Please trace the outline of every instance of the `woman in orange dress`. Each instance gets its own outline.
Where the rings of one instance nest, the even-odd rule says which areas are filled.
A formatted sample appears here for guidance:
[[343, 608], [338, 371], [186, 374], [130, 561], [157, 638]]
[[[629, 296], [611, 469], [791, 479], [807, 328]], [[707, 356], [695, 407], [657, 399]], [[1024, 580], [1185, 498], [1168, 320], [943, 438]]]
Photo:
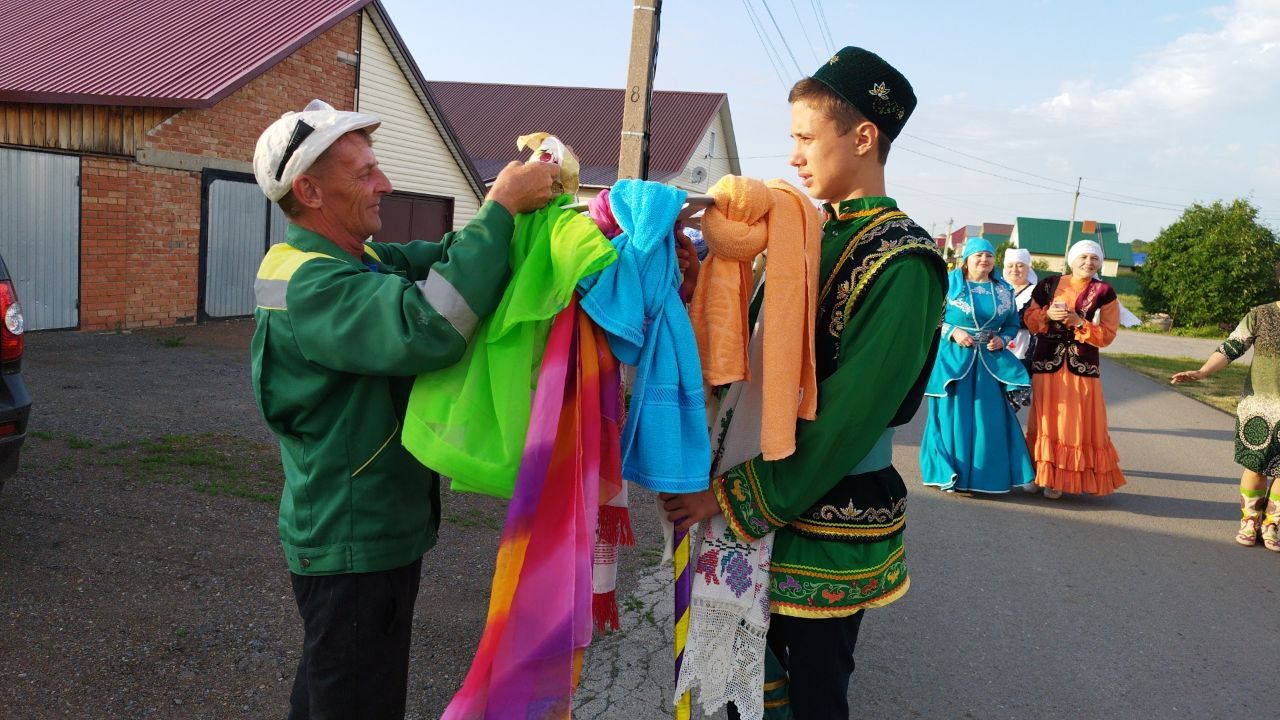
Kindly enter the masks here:
[[1099, 372], [1099, 349], [1112, 343], [1119, 325], [1119, 305], [1114, 288], [1094, 276], [1103, 262], [1103, 249], [1093, 241], [1081, 241], [1072, 246], [1068, 254], [1069, 275], [1045, 278], [1038, 283], [1024, 314], [1024, 322], [1036, 338], [1031, 366], [1033, 393], [1027, 440], [1036, 468], [1035, 482], [1048, 498], [1058, 498], [1064, 493], [1106, 495], [1126, 483], [1118, 465], [1118, 455], [1109, 437], [1104, 397]]

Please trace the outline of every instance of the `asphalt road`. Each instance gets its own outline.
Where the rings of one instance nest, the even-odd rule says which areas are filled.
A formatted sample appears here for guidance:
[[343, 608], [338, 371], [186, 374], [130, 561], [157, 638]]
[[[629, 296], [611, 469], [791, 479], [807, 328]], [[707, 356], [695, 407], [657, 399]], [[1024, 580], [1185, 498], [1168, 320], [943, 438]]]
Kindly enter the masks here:
[[[1111, 429], [1129, 484], [1108, 498], [1068, 497], [1055, 501], [1019, 492], [994, 498], [947, 495], [921, 487], [917, 453], [923, 412], [899, 434], [894, 460], [912, 490], [906, 543], [913, 587], [902, 601], [870, 612], [863, 624], [851, 697], [853, 717], [869, 720], [897, 718], [1081, 719], [1248, 717], [1274, 711], [1266, 685], [1280, 648], [1280, 614], [1274, 609], [1280, 587], [1280, 554], [1235, 545], [1238, 467], [1232, 463], [1233, 418], [1104, 360], [1103, 372]], [[666, 718], [671, 686], [669, 569], [663, 568], [643, 574], [635, 587], [622, 587], [625, 631], [596, 642], [588, 652], [576, 718]]]
[[[1196, 338], [1166, 335], [1129, 330], [1120, 330], [1112, 344], [1102, 351], [1152, 355], [1166, 357], [1185, 357], [1203, 360], [1215, 351], [1225, 337], [1213, 339], [1207, 338]], [[1236, 362], [1249, 363], [1252, 359], [1252, 348]]]

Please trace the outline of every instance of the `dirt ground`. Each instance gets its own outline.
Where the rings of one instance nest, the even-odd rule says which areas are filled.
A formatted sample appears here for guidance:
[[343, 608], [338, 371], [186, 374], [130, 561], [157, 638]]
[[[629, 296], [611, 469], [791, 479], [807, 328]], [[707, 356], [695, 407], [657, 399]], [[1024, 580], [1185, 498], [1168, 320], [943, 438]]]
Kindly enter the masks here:
[[[28, 336], [23, 372], [35, 403], [19, 472], [0, 492], [0, 718], [283, 718], [302, 635], [275, 526], [280, 480], [278, 449], [258, 415], [249, 383], [248, 346], [252, 322], [240, 321], [121, 334], [39, 333]], [[408, 718], [438, 718], [465, 674], [483, 626], [494, 556], [505, 512], [503, 502], [446, 492], [441, 542], [426, 557], [415, 622], [411, 663]]]

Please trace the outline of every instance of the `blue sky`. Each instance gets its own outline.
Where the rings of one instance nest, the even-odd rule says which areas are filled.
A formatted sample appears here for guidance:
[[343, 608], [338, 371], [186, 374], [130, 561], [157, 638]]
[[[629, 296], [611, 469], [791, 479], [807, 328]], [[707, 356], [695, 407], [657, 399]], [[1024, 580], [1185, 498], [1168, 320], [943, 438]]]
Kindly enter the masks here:
[[[663, 5], [656, 88], [728, 93], [744, 175], [796, 179], [785, 158], [790, 149], [787, 87], [832, 54], [816, 18], [821, 14], [835, 47], [857, 44], [881, 54], [909, 77], [921, 102], [890, 156], [887, 171], [888, 192], [927, 230], [985, 222], [1012, 222], [1016, 216], [1069, 217], [1077, 177], [1084, 177], [1077, 218], [1119, 223], [1122, 240], [1151, 239], [1190, 202], [1250, 197], [1273, 229], [1280, 229], [1280, 0], [1242, 0], [1217, 5], [1183, 0], [874, 3], [830, 0], [668, 0]], [[625, 83], [633, 1], [598, 0], [536, 4], [491, 0], [453, 3], [382, 0], [427, 79], [620, 88]], [[754, 10], [781, 61], [772, 60], [747, 10]]]

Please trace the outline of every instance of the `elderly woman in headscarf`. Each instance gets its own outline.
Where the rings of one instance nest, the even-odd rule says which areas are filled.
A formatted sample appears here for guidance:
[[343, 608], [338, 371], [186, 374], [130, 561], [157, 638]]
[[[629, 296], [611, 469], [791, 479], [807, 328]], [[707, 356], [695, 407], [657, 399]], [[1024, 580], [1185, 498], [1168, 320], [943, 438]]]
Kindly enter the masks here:
[[1097, 242], [1085, 240], [1075, 243], [1068, 252], [1069, 274], [1046, 278], [1037, 284], [1022, 319], [1035, 336], [1031, 364], [1033, 396], [1026, 440], [1036, 464], [1036, 483], [1048, 498], [1059, 498], [1064, 492], [1107, 495], [1126, 483], [1109, 433], [1100, 370], [1100, 349], [1113, 342], [1119, 325], [1119, 304], [1114, 288], [1096, 277], [1105, 255]]
[[1027, 371], [1007, 348], [1021, 328], [1012, 288], [995, 269], [994, 249], [988, 240], [976, 236], [964, 245], [960, 265], [951, 272], [938, 354], [926, 388], [930, 407], [919, 452], [924, 484], [949, 491], [1007, 494], [1011, 488], [1031, 485], [1035, 471], [1013, 408], [1006, 399], [1006, 393], [1029, 387]]
[[[1021, 319], [1021, 314], [1031, 299], [1031, 295], [1038, 278], [1033, 268], [1030, 251], [1020, 248], [1006, 248], [1003, 259], [1003, 277], [1013, 289], [1016, 308]], [[1024, 323], [1015, 338], [1009, 345], [1009, 350], [1020, 360], [1026, 360], [1031, 336]]]

